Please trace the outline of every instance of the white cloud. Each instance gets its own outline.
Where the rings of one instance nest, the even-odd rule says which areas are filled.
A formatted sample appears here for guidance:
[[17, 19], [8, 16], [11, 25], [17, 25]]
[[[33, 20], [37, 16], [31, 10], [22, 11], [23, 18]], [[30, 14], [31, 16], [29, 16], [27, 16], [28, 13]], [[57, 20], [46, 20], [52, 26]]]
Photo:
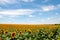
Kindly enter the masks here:
[[35, 0], [21, 0], [24, 2], [33, 2]]
[[30, 15], [35, 12], [35, 10], [27, 9], [19, 9], [15, 10], [4, 10], [0, 11], [0, 15], [8, 15], [14, 17], [14, 16], [23, 15]]
[[18, 2], [15, 0], [0, 0], [0, 4], [5, 4], [9, 3], [10, 4]]
[[52, 19], [51, 18], [47, 18], [48, 21]]
[[13, 4], [21, 2], [19, 1], [28, 2], [33, 2], [35, 0], [0, 0], [0, 4]]
[[55, 9], [55, 6], [43, 6], [42, 9], [42, 11], [49, 11]]
[[8, 21], [9, 24], [14, 22], [12, 22], [12, 21]]
[[11, 15], [13, 16], [10, 15], [9, 17], [13, 18], [16, 17], [18, 16]]
[[[37, 23], [42, 24], [59, 24], [60, 23], [59, 18], [45, 18], [47, 19], [42, 19], [38, 21], [37, 22]], [[57, 20], [59, 21], [56, 21]]]
[[4, 16], [0, 15], [0, 19], [1, 18]]
[[45, 19], [41, 19], [41, 22], [45, 22]]
[[30, 18], [31, 16], [31, 18], [36, 16], [32, 15], [29, 15]]
[[58, 5], [47, 5], [41, 6], [41, 11], [46, 11], [47, 12], [48, 11], [60, 9], [60, 4], [56, 4]]

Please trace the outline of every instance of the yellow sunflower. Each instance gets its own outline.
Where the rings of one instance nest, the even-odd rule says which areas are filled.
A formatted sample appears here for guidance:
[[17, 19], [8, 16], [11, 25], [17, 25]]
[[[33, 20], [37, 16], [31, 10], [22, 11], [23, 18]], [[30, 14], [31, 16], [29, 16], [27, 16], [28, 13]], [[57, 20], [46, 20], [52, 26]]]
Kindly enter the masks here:
[[8, 34], [8, 30], [5, 30], [4, 33], [5, 34], [7, 35]]
[[53, 36], [53, 32], [51, 32], [50, 35], [50, 37]]
[[16, 32], [12, 32], [11, 37], [14, 38], [15, 38], [16, 34]]
[[2, 30], [0, 30], [0, 34], [2, 34]]
[[29, 30], [27, 31], [32, 33], [31, 29], [27, 29]]
[[21, 34], [22, 34], [21, 30], [20, 33]]
[[27, 31], [26, 29], [25, 32]]

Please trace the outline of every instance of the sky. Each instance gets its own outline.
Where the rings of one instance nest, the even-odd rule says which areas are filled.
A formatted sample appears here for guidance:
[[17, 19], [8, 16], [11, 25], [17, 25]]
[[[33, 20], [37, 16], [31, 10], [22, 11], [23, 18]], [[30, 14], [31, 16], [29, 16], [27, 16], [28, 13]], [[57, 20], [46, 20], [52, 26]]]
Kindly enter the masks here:
[[60, 0], [0, 0], [0, 24], [60, 24]]

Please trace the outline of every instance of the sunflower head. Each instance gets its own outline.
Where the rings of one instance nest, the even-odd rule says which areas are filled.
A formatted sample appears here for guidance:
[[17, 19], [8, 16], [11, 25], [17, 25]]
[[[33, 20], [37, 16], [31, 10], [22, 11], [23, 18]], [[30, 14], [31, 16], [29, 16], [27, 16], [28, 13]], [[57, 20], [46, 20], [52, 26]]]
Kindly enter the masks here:
[[39, 32], [39, 30], [36, 31]]
[[25, 33], [27, 31], [25, 28]]
[[28, 29], [28, 32], [31, 33], [32, 33], [31, 29]]
[[22, 36], [22, 32], [20, 30], [20, 36]]
[[50, 36], [53, 36], [53, 32], [50, 32]]
[[46, 33], [48, 33], [48, 30], [45, 30]]
[[21, 30], [20, 33], [21, 34], [22, 34]]
[[2, 34], [2, 30], [0, 30], [0, 34]]
[[16, 32], [12, 32], [11, 37], [14, 38], [15, 38], [16, 34]]
[[7, 35], [8, 34], [8, 30], [5, 30], [4, 33], [5, 34]]

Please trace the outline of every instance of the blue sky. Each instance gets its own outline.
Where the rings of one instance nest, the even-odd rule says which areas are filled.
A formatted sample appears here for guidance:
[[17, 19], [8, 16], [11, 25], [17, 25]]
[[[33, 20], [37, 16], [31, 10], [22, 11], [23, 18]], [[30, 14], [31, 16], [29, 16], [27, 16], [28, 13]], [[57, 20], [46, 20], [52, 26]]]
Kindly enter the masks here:
[[0, 0], [0, 24], [16, 24], [14, 23], [19, 24], [60, 24], [60, 0]]

